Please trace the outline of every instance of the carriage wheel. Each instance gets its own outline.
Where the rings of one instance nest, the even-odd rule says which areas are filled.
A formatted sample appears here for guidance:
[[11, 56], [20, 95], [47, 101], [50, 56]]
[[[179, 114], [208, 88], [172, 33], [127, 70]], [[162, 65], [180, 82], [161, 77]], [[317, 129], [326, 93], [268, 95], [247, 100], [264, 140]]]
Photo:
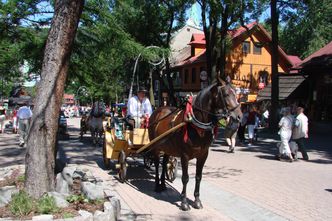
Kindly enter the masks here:
[[107, 158], [107, 152], [106, 143], [106, 139], [104, 139], [103, 144], [103, 160], [105, 168], [108, 169], [110, 168], [110, 159]]
[[178, 166], [178, 162], [176, 158], [172, 156], [171, 157], [170, 155], [169, 160], [167, 164], [167, 168], [166, 177], [168, 181], [172, 182], [176, 179]]
[[119, 166], [119, 170], [118, 175], [119, 173], [119, 178], [120, 182], [124, 183], [126, 179], [127, 169], [126, 159], [126, 155], [124, 151], [122, 150], [119, 154], [119, 161], [118, 159]]

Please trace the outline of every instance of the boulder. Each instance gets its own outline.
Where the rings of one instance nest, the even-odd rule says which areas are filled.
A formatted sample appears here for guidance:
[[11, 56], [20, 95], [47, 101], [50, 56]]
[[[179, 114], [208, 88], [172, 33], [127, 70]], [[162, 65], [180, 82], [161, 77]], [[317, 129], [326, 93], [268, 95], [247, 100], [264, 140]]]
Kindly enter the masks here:
[[73, 184], [73, 175], [76, 170], [76, 168], [74, 167], [65, 167], [61, 173], [63, 178], [68, 184], [70, 186], [74, 185]]
[[59, 173], [58, 175], [57, 173], [56, 180], [56, 192], [66, 195], [70, 194], [69, 190], [69, 186], [65, 179], [63, 177], [61, 173]]
[[40, 216], [36, 216], [32, 217], [32, 221], [49, 221], [53, 220], [53, 215], [38, 215]]
[[95, 183], [86, 182], [82, 182], [81, 185], [81, 190], [88, 199], [94, 200], [98, 199], [102, 199], [104, 198], [104, 194], [103, 187], [98, 185], [93, 184]]
[[113, 213], [105, 212], [104, 212], [97, 210], [94, 214], [93, 220], [96, 221], [114, 221], [116, 220], [114, 215]]
[[69, 202], [66, 200], [66, 196], [60, 193], [56, 192], [48, 192], [48, 195], [54, 197], [56, 205], [57, 205], [57, 207], [61, 208], [65, 208], [69, 206]]
[[93, 221], [93, 214], [87, 211], [83, 210], [79, 210], [78, 213], [79, 213], [81, 217], [80, 216], [78, 220], [83, 221]]
[[0, 207], [2, 207], [9, 203], [11, 200], [11, 198], [12, 194], [17, 193], [19, 192], [17, 188], [14, 186], [7, 186], [0, 188]]

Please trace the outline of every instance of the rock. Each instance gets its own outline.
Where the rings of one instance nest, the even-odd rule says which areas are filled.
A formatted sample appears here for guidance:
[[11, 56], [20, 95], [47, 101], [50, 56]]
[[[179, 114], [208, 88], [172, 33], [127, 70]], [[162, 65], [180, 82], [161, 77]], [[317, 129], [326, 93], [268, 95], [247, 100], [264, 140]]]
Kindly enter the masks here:
[[72, 175], [72, 179], [79, 179], [83, 181], [87, 180], [86, 177], [86, 173], [82, 171], [79, 170], [75, 170]]
[[69, 202], [66, 200], [66, 196], [60, 193], [56, 192], [48, 192], [48, 195], [54, 197], [56, 205], [58, 206], [56, 207], [65, 208], [69, 206]]
[[78, 220], [83, 221], [93, 221], [93, 214], [87, 211], [83, 210], [79, 210], [78, 213], [79, 213], [81, 217], [78, 218]]
[[115, 221], [115, 218], [114, 213], [104, 212], [100, 212], [102, 211], [97, 210], [94, 214], [93, 220], [96, 221]]
[[0, 207], [2, 207], [9, 203], [11, 200], [11, 198], [12, 194], [17, 193], [19, 192], [17, 188], [14, 186], [7, 186], [0, 188]]
[[32, 221], [49, 221], [53, 220], [53, 215], [38, 215], [40, 216], [36, 216], [32, 217]]
[[104, 192], [102, 186], [98, 186], [92, 183], [88, 182], [82, 182], [81, 185], [81, 190], [85, 195], [88, 199], [94, 200], [99, 199], [103, 199], [104, 197]]
[[59, 173], [58, 175], [57, 173], [56, 180], [56, 192], [66, 195], [70, 194], [69, 187], [68, 183], [66, 181], [63, 177], [61, 173]]
[[111, 204], [112, 205], [114, 214], [117, 219], [119, 219], [121, 215], [121, 204], [119, 199], [115, 197], [113, 197], [109, 199]]
[[73, 175], [76, 170], [76, 168], [74, 167], [65, 167], [62, 172], [61, 174], [62, 174], [63, 179], [67, 182], [69, 186], [72, 186], [73, 184]]

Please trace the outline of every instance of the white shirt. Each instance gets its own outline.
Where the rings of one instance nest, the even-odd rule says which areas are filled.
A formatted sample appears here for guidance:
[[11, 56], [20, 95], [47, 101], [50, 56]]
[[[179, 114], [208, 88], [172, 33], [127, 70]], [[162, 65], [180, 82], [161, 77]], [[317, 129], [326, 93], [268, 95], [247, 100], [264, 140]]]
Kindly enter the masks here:
[[145, 115], [146, 114], [149, 116], [151, 116], [152, 112], [152, 108], [149, 99], [145, 98], [144, 98], [142, 102], [140, 102], [137, 96], [133, 96], [135, 97], [131, 97], [128, 101], [127, 108], [127, 115], [133, 117], [141, 117]]
[[291, 134], [292, 130], [293, 123], [293, 119], [291, 115], [287, 115], [287, 116], [282, 117], [279, 123], [280, 131], [281, 132], [287, 132]]
[[23, 106], [21, 107], [20, 107], [17, 113], [17, 117], [20, 119], [28, 119], [32, 117], [32, 111], [27, 106]]
[[298, 115], [295, 120], [295, 126], [293, 130], [292, 138], [295, 139], [303, 138], [304, 137], [306, 138], [308, 134], [308, 118], [302, 113]]

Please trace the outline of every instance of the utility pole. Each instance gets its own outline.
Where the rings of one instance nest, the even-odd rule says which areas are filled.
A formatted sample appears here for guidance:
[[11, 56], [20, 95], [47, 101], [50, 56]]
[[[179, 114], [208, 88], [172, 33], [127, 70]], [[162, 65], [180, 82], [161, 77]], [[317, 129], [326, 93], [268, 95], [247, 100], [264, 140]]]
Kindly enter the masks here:
[[272, 35], [272, 43], [271, 48], [272, 46], [271, 61], [271, 76], [272, 80], [271, 91], [271, 95], [270, 124], [271, 128], [273, 131], [277, 130], [278, 119], [279, 95], [279, 87], [278, 66], [278, 33], [279, 15], [277, 9], [277, 0], [271, 0], [270, 9], [271, 7], [271, 13]]

